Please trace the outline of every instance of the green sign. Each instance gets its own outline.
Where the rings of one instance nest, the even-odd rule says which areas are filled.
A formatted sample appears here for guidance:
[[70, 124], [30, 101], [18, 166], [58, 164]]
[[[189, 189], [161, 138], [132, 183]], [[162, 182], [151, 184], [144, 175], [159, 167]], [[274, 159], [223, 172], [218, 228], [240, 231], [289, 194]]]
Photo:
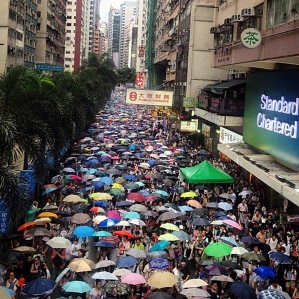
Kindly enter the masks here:
[[187, 97], [185, 98], [183, 98], [183, 107], [188, 108], [193, 108], [197, 107], [198, 103], [198, 99], [197, 98]]

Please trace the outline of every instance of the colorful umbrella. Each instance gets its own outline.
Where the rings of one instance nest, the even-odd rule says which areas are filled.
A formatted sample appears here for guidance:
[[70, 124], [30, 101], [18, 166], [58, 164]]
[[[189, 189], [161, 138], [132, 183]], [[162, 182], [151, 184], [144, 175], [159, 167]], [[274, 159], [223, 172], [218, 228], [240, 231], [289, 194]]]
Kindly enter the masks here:
[[150, 248], [150, 252], [163, 251], [166, 247], [170, 245], [170, 242], [166, 240], [161, 240], [163, 241], [160, 241], [156, 243]]
[[17, 232], [23, 231], [32, 226], [36, 225], [36, 223], [32, 221], [30, 222], [28, 222], [20, 226], [17, 231], [19, 231]]
[[129, 193], [127, 197], [128, 200], [140, 202], [144, 202], [146, 201], [146, 197], [142, 194], [137, 192], [131, 192], [133, 193]]
[[198, 201], [194, 200], [190, 200], [186, 202], [188, 203], [187, 204], [193, 207], [198, 208], [202, 208], [202, 206]]
[[93, 236], [98, 237], [102, 237], [111, 236], [113, 235], [109, 232], [105, 231], [97, 231], [93, 233]]
[[[115, 297], [124, 295], [129, 294], [130, 290], [130, 287], [126, 284], [119, 281], [113, 281], [106, 283], [103, 288], [104, 292], [105, 292], [114, 296], [116, 296]], [[108, 295], [107, 297], [109, 297]]]
[[81, 177], [77, 175], [71, 174], [73, 175], [66, 175], [65, 177], [68, 179], [72, 179], [82, 181], [82, 177]]
[[92, 275], [92, 279], [98, 280], [96, 279], [103, 280], [118, 280], [118, 278], [113, 274], [109, 272], [105, 271], [100, 271], [102, 272], [96, 272], [96, 273]]
[[144, 250], [132, 248], [128, 250], [126, 254], [129, 256], [132, 256], [138, 259], [141, 258], [145, 258], [146, 256], [146, 252]]
[[140, 274], [136, 273], [126, 273], [128, 274], [124, 274], [121, 278], [121, 282], [124, 283], [131, 285], [135, 285], [142, 284], [146, 283], [146, 281], [144, 277]]
[[232, 249], [229, 245], [222, 243], [217, 242], [215, 243], [210, 243], [204, 250], [205, 254], [209, 256], [219, 258], [217, 257], [222, 257], [226, 256], [230, 254]]
[[67, 239], [63, 237], [54, 237], [48, 241], [47, 242], [46, 244], [52, 247], [53, 248], [65, 249], [66, 248], [71, 245], [71, 242]]
[[37, 216], [39, 217], [37, 218], [53, 218], [57, 219], [58, 217], [55, 213], [47, 212], [43, 212]]
[[174, 235], [169, 233], [165, 233], [165, 234], [160, 235], [158, 239], [159, 239], [159, 241], [163, 240], [170, 241], [179, 241], [179, 238]]
[[149, 262], [149, 265], [150, 269], [157, 269], [162, 270], [160, 269], [165, 269], [169, 268], [170, 264], [168, 260], [166, 259], [160, 258], [156, 258], [158, 259], [155, 259]]
[[165, 223], [163, 224], [159, 227], [166, 229], [166, 230], [175, 231], [179, 231], [179, 227], [171, 223]]
[[103, 213], [104, 215], [105, 211], [103, 208], [99, 207], [92, 207], [89, 211], [93, 213]]
[[129, 238], [133, 239], [134, 237], [130, 232], [123, 230], [121, 231], [114, 231], [113, 234], [121, 237], [124, 236], [128, 237]]
[[187, 198], [192, 198], [197, 196], [197, 194], [196, 193], [192, 191], [187, 191], [189, 192], [185, 192], [180, 195], [180, 197]]
[[137, 212], [126, 212], [123, 217], [125, 218], [123, 219], [140, 219], [140, 214]]
[[111, 219], [108, 219], [101, 221], [98, 225], [99, 228], [105, 228], [113, 226], [115, 226], [116, 223], [112, 220]]
[[280, 264], [291, 264], [291, 260], [290, 257], [285, 254], [284, 254], [280, 252], [274, 252], [274, 251], [269, 253], [269, 258], [274, 261]]
[[196, 288], [208, 285], [209, 284], [204, 281], [205, 280], [199, 279], [190, 279], [184, 283], [182, 287], [185, 289], [188, 288]]

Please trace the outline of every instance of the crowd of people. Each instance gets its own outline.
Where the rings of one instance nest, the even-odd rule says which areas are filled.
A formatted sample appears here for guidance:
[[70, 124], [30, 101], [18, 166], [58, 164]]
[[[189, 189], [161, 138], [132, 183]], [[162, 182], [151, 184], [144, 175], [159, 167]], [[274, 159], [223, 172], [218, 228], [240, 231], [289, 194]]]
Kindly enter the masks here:
[[[185, 297], [234, 299], [261, 298], [299, 298], [298, 271], [298, 239], [296, 226], [281, 222], [281, 208], [268, 209], [263, 183], [254, 178], [248, 179], [240, 167], [232, 161], [213, 158], [199, 146], [189, 143], [188, 139], [171, 126], [152, 116], [148, 110], [125, 105], [115, 94], [106, 108], [98, 113], [96, 120], [82, 138], [75, 144], [69, 157], [61, 163], [61, 171], [45, 187], [44, 196], [46, 204], [40, 207], [38, 202], [34, 202], [27, 214], [26, 221], [18, 230], [19, 234], [14, 234], [6, 240], [5, 249], [1, 258], [2, 285], [12, 298], [86, 298], [93, 299], [116, 297], [143, 299], [159, 293], [160, 299], [181, 298]], [[234, 178], [234, 184], [190, 184], [180, 173], [180, 168], [194, 166], [204, 159], [209, 160], [212, 165], [223, 170]], [[124, 283], [129, 274], [136, 279], [142, 275], [144, 281]], [[172, 285], [167, 284], [166, 273], [171, 273], [176, 279]], [[77, 287], [84, 282], [86, 289], [67, 288], [72, 281]], [[50, 284], [46, 289], [41, 288], [41, 280]], [[155, 276], [161, 274], [162, 280], [153, 283]], [[31, 291], [35, 283], [37, 291]]]

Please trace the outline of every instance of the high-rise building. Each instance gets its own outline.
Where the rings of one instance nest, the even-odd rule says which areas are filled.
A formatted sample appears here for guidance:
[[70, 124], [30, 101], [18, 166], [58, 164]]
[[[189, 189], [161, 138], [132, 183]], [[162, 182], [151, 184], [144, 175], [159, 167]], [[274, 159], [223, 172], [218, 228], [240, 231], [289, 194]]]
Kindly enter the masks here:
[[125, 33], [127, 29], [130, 24], [133, 17], [136, 17], [137, 13], [137, 2], [135, 1], [125, 1], [120, 7], [120, 33], [119, 54], [119, 62], [118, 66], [119, 68], [126, 67], [126, 62], [127, 62], [126, 58], [128, 50], [126, 46], [127, 42], [126, 38], [127, 38]]
[[108, 28], [108, 51], [109, 55], [113, 60], [116, 66], [118, 68], [119, 56], [120, 34], [120, 25], [121, 13], [119, 9], [114, 9], [111, 5], [109, 13]]

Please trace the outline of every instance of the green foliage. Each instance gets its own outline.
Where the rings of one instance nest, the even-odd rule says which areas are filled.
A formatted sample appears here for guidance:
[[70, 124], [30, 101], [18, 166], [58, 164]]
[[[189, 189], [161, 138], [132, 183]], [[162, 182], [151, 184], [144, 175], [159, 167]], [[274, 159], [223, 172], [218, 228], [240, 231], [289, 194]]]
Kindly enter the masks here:
[[118, 82], [122, 84], [130, 83], [135, 81], [136, 76], [136, 72], [134, 68], [130, 68], [126, 67], [127, 68], [123, 68], [117, 69], [118, 78]]
[[25, 158], [25, 169], [28, 161], [33, 165], [38, 184], [43, 185], [48, 177], [49, 166], [46, 159], [46, 151], [50, 149], [58, 160], [62, 148], [73, 143], [80, 135], [94, 120], [95, 115], [106, 103], [109, 99], [114, 86], [118, 83], [118, 77], [113, 62], [106, 54], [99, 58], [94, 54], [90, 54], [85, 66], [77, 75], [65, 72], [61, 72], [51, 78], [23, 66], [16, 66], [0, 77], [0, 196], [12, 209], [12, 218], [15, 225], [23, 217], [28, 204], [22, 191], [22, 184], [19, 180], [16, 168], [16, 159], [22, 154]]

